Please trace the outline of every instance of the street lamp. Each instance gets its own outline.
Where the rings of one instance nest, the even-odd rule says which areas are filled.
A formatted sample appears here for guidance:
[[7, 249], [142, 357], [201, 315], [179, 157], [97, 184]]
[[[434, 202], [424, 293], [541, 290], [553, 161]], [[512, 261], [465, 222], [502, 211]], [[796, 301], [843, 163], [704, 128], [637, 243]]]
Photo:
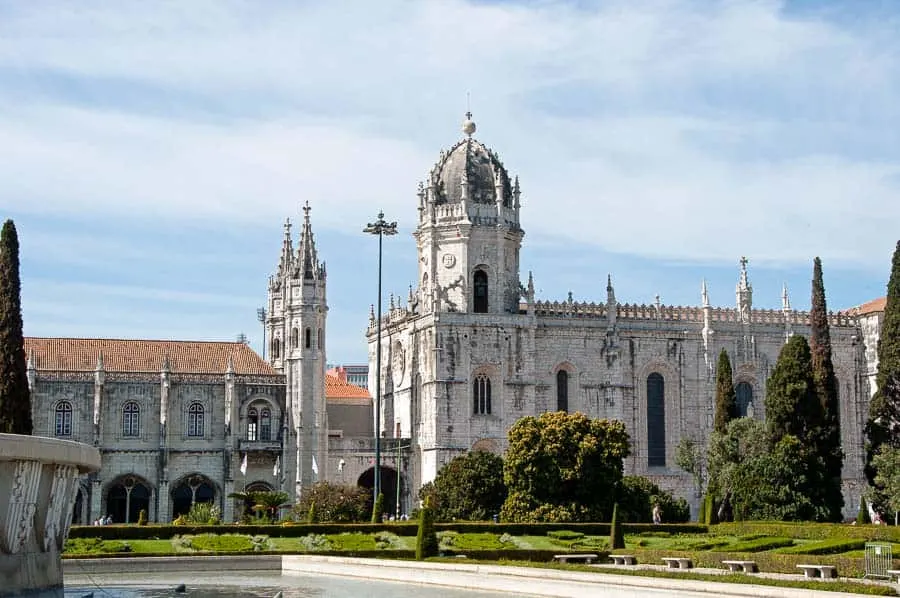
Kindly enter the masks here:
[[263, 325], [262, 357], [265, 361], [266, 347], [266, 329], [265, 324], [267, 313], [266, 307], [258, 307], [257, 310], [257, 316], [258, 322]]
[[380, 470], [381, 462], [380, 422], [381, 384], [381, 301], [382, 269], [382, 237], [397, 234], [397, 222], [385, 222], [383, 212], [380, 211], [376, 221], [367, 225], [363, 232], [378, 235], [378, 285], [376, 331], [376, 369], [375, 426], [375, 460], [374, 483], [374, 498], [376, 502], [381, 491], [381, 474]]

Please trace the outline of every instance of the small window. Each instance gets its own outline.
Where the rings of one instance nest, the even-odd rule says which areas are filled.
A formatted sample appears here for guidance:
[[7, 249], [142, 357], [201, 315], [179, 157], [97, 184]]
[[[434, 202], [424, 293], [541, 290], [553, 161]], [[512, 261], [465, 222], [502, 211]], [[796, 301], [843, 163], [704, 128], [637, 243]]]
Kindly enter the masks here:
[[60, 437], [67, 437], [72, 435], [72, 405], [67, 401], [61, 401], [57, 406], [55, 412], [55, 436]]
[[263, 408], [260, 413], [260, 440], [265, 441], [269, 441], [272, 439], [271, 430], [271, 411], [267, 408]]
[[736, 385], [735, 390], [738, 417], [747, 417], [752, 411], [753, 389], [750, 383], [745, 382], [741, 382]]
[[198, 403], [192, 403], [188, 410], [188, 436], [193, 437], [202, 437], [204, 434], [204, 409], [202, 405]]
[[317, 331], [317, 348], [322, 350], [323, 346], [323, 337], [322, 330], [320, 327]]
[[258, 440], [258, 433], [259, 419], [257, 410], [254, 408], [248, 409], [248, 441], [254, 441]]
[[568, 412], [568, 372], [565, 370], [559, 370], [557, 374], [557, 411]]
[[273, 337], [271, 345], [271, 354], [273, 359], [280, 359], [280, 352], [281, 346], [280, 339]]
[[291, 334], [291, 348], [299, 348], [299, 332], [297, 328], [293, 328]]
[[122, 433], [124, 437], [138, 437], [140, 433], [140, 409], [137, 403], [132, 400], [124, 405], [123, 410]]
[[473, 281], [473, 290], [474, 294], [473, 309], [475, 313], [488, 313], [488, 278], [486, 273], [482, 270], [478, 270], [474, 272]]
[[307, 349], [311, 348], [311, 329], [306, 327], [305, 332], [305, 348], [308, 348]]
[[491, 414], [491, 383], [489, 378], [483, 374], [479, 374], [475, 379], [473, 383], [473, 413], [477, 415], [487, 415]]

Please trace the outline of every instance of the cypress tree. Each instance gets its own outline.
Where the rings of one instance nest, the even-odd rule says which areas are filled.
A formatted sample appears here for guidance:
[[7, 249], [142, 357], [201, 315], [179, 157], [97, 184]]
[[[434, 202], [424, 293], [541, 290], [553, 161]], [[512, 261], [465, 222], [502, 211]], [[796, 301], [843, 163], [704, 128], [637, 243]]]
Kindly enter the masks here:
[[714, 430], [722, 434], [726, 434], [728, 423], [739, 416], [730, 361], [726, 350], [722, 349], [718, 357], [716, 379], [716, 405], [714, 425]]
[[383, 510], [384, 496], [381, 492], [377, 496], [373, 506], [371, 521], [374, 524], [378, 523], [378, 524], [382, 523], [383, 515]]
[[618, 520], [618, 505], [616, 502], [613, 507], [613, 511], [610, 529], [610, 550], [625, 549], [624, 532], [621, 524]]
[[21, 288], [19, 268], [19, 245], [16, 229], [12, 220], [6, 220], [0, 232], [0, 433], [32, 434], [31, 402], [27, 379], [21, 307]]
[[830, 512], [828, 519], [839, 522], [842, 518], [843, 498], [841, 487], [841, 473], [844, 455], [841, 446], [838, 393], [838, 388], [832, 360], [832, 351], [821, 263], [820, 257], [816, 257], [814, 261], [810, 318], [811, 329], [809, 342], [811, 355], [813, 380], [820, 407], [820, 419], [816, 436], [816, 452], [823, 465], [821, 482], [819, 489], [822, 495], [822, 503]]
[[866, 425], [867, 455], [866, 475], [870, 483], [874, 484], [875, 472], [871, 465], [872, 458], [883, 444], [889, 444], [894, 447], [900, 447], [900, 380], [900, 241], [898, 241], [893, 257], [891, 273], [887, 288], [886, 302], [880, 338], [877, 349], [878, 361], [878, 369], [876, 377], [876, 391], [870, 403], [868, 421]]
[[416, 542], [416, 560], [422, 560], [439, 554], [439, 543], [434, 525], [434, 513], [431, 498], [427, 497], [419, 516], [419, 523]]
[[793, 335], [782, 349], [772, 373], [767, 381], [765, 403], [767, 427], [773, 444], [778, 442], [786, 435], [792, 435], [798, 438], [804, 446], [809, 446], [821, 419], [821, 411], [812, 375], [812, 363], [810, 349], [806, 339], [799, 335]]

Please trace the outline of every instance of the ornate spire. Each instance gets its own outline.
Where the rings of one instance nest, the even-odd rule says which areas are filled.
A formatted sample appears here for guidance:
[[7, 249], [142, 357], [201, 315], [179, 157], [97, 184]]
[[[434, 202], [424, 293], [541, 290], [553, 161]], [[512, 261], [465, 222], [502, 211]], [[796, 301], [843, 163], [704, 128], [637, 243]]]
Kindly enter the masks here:
[[748, 324], [751, 322], [752, 310], [752, 286], [749, 282], [747, 270], [748, 261], [746, 257], [742, 257], [740, 261], [741, 266], [741, 270], [739, 282], [736, 288], [736, 302], [740, 321], [744, 324]]
[[782, 302], [782, 308], [784, 323], [784, 332], [785, 342], [787, 342], [793, 334], [791, 307], [786, 283], [783, 283]]
[[169, 357], [168, 353], [166, 353], [164, 357], [163, 363], [161, 369], [161, 373], [166, 374], [170, 373], [171, 369]]
[[782, 307], [783, 311], [790, 311], [791, 307], [787, 288], [786, 283], [783, 283], [782, 302]]
[[286, 218], [284, 225], [284, 233], [283, 244], [277, 272], [277, 278], [279, 279], [283, 277], [285, 273], [290, 272], [292, 261], [293, 251], [293, 247], [291, 235], [291, 223], [289, 218]]
[[105, 369], [102, 350], [98, 352], [98, 357], [95, 369], [95, 371], [104, 371]]
[[26, 370], [31, 371], [36, 370], [36, 360], [33, 347], [29, 352], [27, 358], [27, 363]]
[[476, 130], [476, 124], [472, 119], [472, 115], [471, 111], [467, 111], [465, 115], [465, 119], [462, 124], [462, 129], [463, 133], [467, 135], [470, 139], [472, 135]]
[[611, 279], [611, 274], [608, 274], [607, 285], [607, 305], [616, 305], [616, 301], [615, 294], [613, 286]]
[[233, 358], [233, 354], [229, 354], [226, 367], [226, 374], [233, 375], [235, 372]]
[[314, 238], [311, 227], [310, 218], [310, 213], [311, 209], [307, 200], [303, 208], [304, 216], [304, 220], [300, 236], [298, 243], [297, 256], [294, 266], [294, 275], [310, 280], [317, 279], [324, 273], [318, 261]]
[[607, 283], [607, 298], [606, 313], [608, 330], [611, 331], [615, 328], [617, 317], [617, 302], [611, 278], [611, 274], [608, 274]]
[[701, 295], [702, 307], [706, 308], [710, 307], [708, 291], [707, 287], [707, 283], [705, 279], [702, 279], [701, 288]]

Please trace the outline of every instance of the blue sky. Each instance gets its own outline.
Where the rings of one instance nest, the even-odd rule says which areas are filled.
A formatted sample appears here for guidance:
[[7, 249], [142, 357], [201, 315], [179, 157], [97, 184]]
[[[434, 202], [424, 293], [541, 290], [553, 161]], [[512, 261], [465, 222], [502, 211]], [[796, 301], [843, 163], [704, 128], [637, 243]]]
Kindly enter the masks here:
[[405, 297], [415, 272], [416, 188], [443, 149], [456, 142], [469, 91], [480, 140], [495, 149], [523, 185], [523, 280], [533, 270], [539, 299], [605, 300], [606, 274], [610, 272], [621, 302], [699, 304], [701, 279], [707, 278], [713, 304], [732, 306], [740, 256], [748, 256], [756, 307], [779, 307], [783, 282], [796, 308], [808, 308], [812, 257], [822, 256], [829, 307], [840, 310], [883, 295], [900, 222], [900, 10], [893, 2], [650, 0], [490, 2], [366, 0], [325, 3], [223, 1], [31, 3], [0, 0], [0, 216], [16, 220], [22, 248], [23, 304], [26, 335], [231, 340], [242, 331], [258, 349], [262, 331], [255, 316], [278, 258], [284, 217], [300, 220], [302, 203], [309, 201], [320, 256], [329, 266], [329, 361], [360, 362], [367, 356], [363, 333], [375, 294], [375, 239], [360, 231], [382, 208], [402, 234], [385, 241], [385, 292]]

